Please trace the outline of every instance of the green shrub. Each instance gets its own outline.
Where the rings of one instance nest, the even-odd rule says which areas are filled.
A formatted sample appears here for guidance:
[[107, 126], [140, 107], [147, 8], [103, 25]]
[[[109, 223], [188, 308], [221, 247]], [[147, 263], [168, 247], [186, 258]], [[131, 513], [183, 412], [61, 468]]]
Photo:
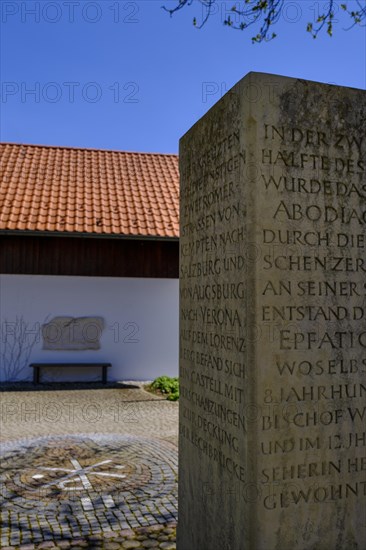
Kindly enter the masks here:
[[164, 375], [155, 379], [150, 386], [150, 390], [164, 394], [168, 400], [175, 401], [179, 399], [179, 381], [177, 377], [172, 378]]

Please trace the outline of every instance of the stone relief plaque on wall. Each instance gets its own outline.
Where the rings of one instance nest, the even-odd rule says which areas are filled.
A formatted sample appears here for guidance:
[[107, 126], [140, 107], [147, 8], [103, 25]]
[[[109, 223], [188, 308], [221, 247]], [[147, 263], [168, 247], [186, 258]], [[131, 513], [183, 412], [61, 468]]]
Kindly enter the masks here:
[[42, 325], [43, 350], [97, 350], [101, 348], [100, 339], [104, 326], [104, 319], [101, 317], [72, 317], [61, 316], [52, 318], [49, 322]]

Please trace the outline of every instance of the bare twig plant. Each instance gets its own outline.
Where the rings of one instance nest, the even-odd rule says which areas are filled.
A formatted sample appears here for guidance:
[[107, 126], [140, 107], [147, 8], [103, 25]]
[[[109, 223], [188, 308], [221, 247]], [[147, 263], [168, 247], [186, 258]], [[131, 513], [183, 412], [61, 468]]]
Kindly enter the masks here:
[[33, 348], [40, 338], [40, 327], [38, 322], [32, 326], [28, 323], [26, 323], [23, 316], [17, 316], [15, 321], [4, 320], [1, 332], [1, 378], [5, 381], [15, 381], [28, 365], [30, 356]]

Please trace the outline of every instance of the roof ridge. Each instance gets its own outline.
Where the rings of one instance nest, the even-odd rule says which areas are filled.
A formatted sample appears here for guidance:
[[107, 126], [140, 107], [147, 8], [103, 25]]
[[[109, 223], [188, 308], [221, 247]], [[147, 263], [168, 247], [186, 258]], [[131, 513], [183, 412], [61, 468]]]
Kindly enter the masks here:
[[148, 155], [165, 156], [169, 156], [178, 157], [178, 154], [174, 153], [147, 152], [141, 151], [129, 151], [113, 149], [106, 149], [83, 147], [68, 146], [58, 145], [51, 145], [33, 144], [18, 142], [0, 142], [0, 145], [6, 145], [21, 146], [30, 147], [59, 149], [76, 150], [88, 151], [103, 152], [110, 152], [126, 154], [139, 155]]

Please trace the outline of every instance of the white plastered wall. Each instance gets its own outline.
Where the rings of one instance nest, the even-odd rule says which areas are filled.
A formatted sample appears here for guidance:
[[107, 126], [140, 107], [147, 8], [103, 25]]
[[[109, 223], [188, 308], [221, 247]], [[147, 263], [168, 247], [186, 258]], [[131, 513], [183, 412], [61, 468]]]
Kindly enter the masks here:
[[[1, 324], [0, 379], [31, 380], [33, 370], [27, 365], [31, 362], [109, 362], [113, 365], [108, 372], [108, 380], [151, 380], [163, 374], [178, 376], [178, 279], [121, 278], [17, 275], [0, 275], [0, 312]], [[102, 347], [96, 351], [51, 351], [42, 349], [41, 325], [57, 316], [84, 317], [104, 317], [105, 325], [100, 341]], [[62, 369], [57, 372], [46, 368], [42, 380], [96, 380], [101, 377], [98, 369]], [[19, 338], [22, 343], [22, 350], [17, 344], [11, 349]], [[32, 348], [27, 358], [27, 346]]]

